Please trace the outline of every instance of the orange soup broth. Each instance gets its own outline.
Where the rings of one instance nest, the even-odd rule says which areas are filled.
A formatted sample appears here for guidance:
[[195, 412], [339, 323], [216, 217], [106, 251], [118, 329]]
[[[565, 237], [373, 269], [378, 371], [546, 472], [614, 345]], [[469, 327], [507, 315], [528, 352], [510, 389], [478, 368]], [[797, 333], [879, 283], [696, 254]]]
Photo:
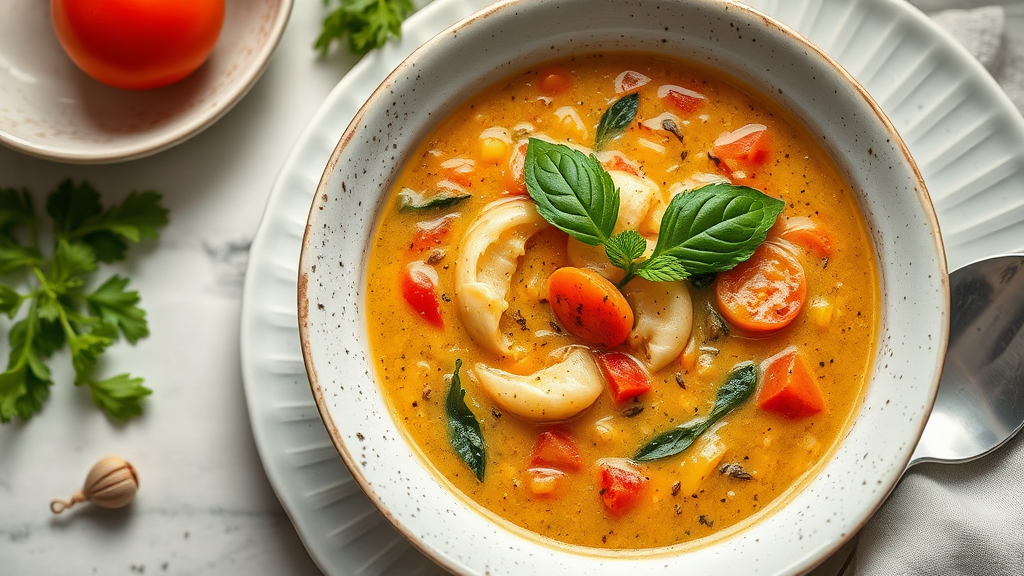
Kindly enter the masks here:
[[[559, 542], [599, 548], [632, 549], [662, 547], [705, 538], [761, 512], [797, 485], [830, 454], [857, 411], [875, 350], [879, 299], [876, 267], [865, 223], [855, 199], [830, 158], [809, 134], [777, 106], [737, 88], [713, 73], [696, 71], [671, 60], [636, 54], [578, 57], [558, 63], [571, 71], [573, 86], [563, 93], [542, 94], [536, 68], [486, 89], [455, 109], [418, 148], [404, 168], [379, 220], [367, 268], [366, 314], [377, 379], [398, 426], [438, 475], [475, 503], [514, 524]], [[653, 389], [627, 404], [616, 405], [606, 390], [592, 407], [566, 423], [535, 424], [502, 412], [476, 383], [470, 367], [479, 362], [517, 373], [529, 373], [551, 362], [549, 352], [580, 341], [562, 330], [546, 302], [546, 277], [567, 263], [565, 234], [552, 227], [532, 237], [515, 273], [501, 327], [517, 348], [531, 352], [526, 358], [499, 358], [475, 344], [462, 326], [454, 299], [454, 271], [460, 239], [483, 205], [507, 196], [508, 160], [484, 162], [480, 134], [493, 125], [512, 129], [524, 121], [556, 141], [592, 146], [596, 125], [616, 95], [613, 80], [626, 69], [641, 72], [652, 80], [640, 89], [639, 114], [623, 136], [605, 146], [637, 161], [646, 175], [665, 189], [695, 173], [716, 173], [719, 169], [708, 153], [718, 135], [753, 122], [767, 126], [773, 139], [768, 162], [741, 182], [787, 202], [780, 221], [801, 215], [826, 224], [836, 247], [831, 257], [821, 258], [807, 250], [796, 251], [807, 273], [808, 303], [792, 325], [768, 336], [718, 335], [708, 328], [708, 309], [714, 299], [712, 290], [690, 288], [694, 312], [691, 351], [653, 375]], [[709, 412], [726, 373], [741, 361], [761, 362], [792, 345], [802, 353], [826, 400], [825, 412], [795, 421], [757, 409], [756, 394], [682, 455], [639, 465], [649, 481], [641, 504], [619, 517], [609, 513], [601, 501], [595, 462], [604, 457], [628, 457], [654, 435]], [[453, 452], [447, 438], [444, 398], [456, 358], [464, 360], [461, 380], [486, 441], [486, 473], [482, 483]], [[526, 472], [537, 435], [552, 428], [568, 432], [579, 446], [584, 469], [571, 475], [555, 495], [535, 495]], [[395, 195], [404, 187], [431, 193], [446, 176], [441, 163], [454, 158], [474, 159], [475, 167], [465, 188], [473, 197], [444, 212], [397, 212]], [[438, 273], [443, 330], [418, 317], [403, 299], [398, 279], [408, 261], [429, 259]], [[669, 132], [642, 128], [639, 123], [670, 110], [656, 93], [662, 83], [688, 87], [708, 97], [700, 109], [684, 117], [682, 141]], [[416, 241], [418, 223], [452, 213], [450, 233], [426, 245]], [[569, 105], [582, 117], [584, 131], [555, 113]], [[716, 443], [726, 448], [721, 459], [701, 460], [701, 451]], [[718, 470], [730, 463], [738, 464], [752, 479], [740, 479]], [[664, 147], [664, 154], [652, 149], [651, 143]]]

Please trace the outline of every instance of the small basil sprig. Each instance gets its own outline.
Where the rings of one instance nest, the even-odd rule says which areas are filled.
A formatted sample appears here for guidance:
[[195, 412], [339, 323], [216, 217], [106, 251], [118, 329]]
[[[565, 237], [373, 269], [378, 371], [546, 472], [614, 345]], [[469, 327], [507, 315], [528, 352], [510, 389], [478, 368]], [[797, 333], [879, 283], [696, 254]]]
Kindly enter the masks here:
[[707, 274], [729, 270], [749, 258], [766, 237], [769, 230], [785, 206], [784, 202], [751, 188], [729, 184], [713, 184], [672, 198], [663, 216], [658, 241], [650, 258], [640, 262], [647, 243], [634, 229], [612, 235], [618, 213], [619, 193], [610, 177], [594, 155], [587, 156], [567, 146], [530, 139], [528, 146], [524, 171], [528, 191], [542, 217], [578, 240], [590, 245], [603, 244], [610, 262], [627, 273], [618, 286], [623, 286], [637, 275], [652, 281], [681, 280], [697, 274]]
[[598, 126], [595, 139], [595, 150], [599, 150], [610, 140], [621, 134], [633, 121], [637, 113], [639, 101], [639, 93], [633, 93], [619, 99], [603, 114]]
[[751, 396], [757, 385], [757, 367], [751, 362], [744, 362], [733, 368], [728, 375], [726, 381], [718, 391], [714, 407], [708, 417], [695, 423], [680, 425], [657, 436], [639, 449], [632, 458], [639, 462], [656, 460], [676, 455], [690, 447], [699, 436], [705, 432], [726, 414], [744, 402]]
[[479, 481], [483, 480], [486, 465], [485, 446], [481, 428], [475, 416], [465, 402], [466, 391], [462, 388], [459, 373], [462, 363], [461, 359], [457, 359], [445, 403], [449, 443], [455, 452], [474, 473]]

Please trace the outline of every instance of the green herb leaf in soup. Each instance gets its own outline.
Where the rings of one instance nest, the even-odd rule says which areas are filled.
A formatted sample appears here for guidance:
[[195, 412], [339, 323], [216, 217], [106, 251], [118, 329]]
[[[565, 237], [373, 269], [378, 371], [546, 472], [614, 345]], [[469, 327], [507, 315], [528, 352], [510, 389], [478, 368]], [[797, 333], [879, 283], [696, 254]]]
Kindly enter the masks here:
[[638, 109], [639, 93], [633, 93], [619, 99], [603, 114], [598, 127], [595, 139], [595, 149], [600, 150], [607, 142], [623, 133], [634, 120]]
[[725, 383], [718, 390], [715, 404], [711, 412], [704, 420], [680, 425], [657, 436], [639, 449], [632, 458], [637, 461], [652, 461], [677, 455], [691, 446], [698, 437], [706, 431], [726, 414], [740, 405], [750, 397], [757, 386], [758, 372], [757, 367], [750, 361], [735, 366], [727, 376]]
[[669, 256], [678, 261], [689, 275], [706, 274], [729, 270], [749, 258], [766, 237], [769, 230], [786, 204], [752, 188], [721, 183], [706, 186], [689, 193], [676, 195], [669, 204], [662, 220], [658, 241], [650, 259], [642, 268], [664, 267], [660, 260]]
[[610, 176], [593, 155], [588, 156], [579, 151], [560, 144], [554, 144], [531, 138], [528, 143], [524, 172], [527, 189], [539, 212], [547, 221], [583, 243], [594, 246], [605, 243], [611, 236], [618, 216], [619, 194]]
[[473, 195], [466, 193], [461, 193], [445, 190], [440, 192], [429, 198], [409, 188], [403, 188], [398, 195], [398, 209], [402, 212], [413, 210], [445, 209], [453, 206], [464, 200], [469, 198]]
[[465, 402], [466, 391], [462, 388], [459, 373], [462, 363], [461, 359], [457, 359], [445, 403], [449, 443], [455, 452], [477, 477], [482, 482], [486, 464], [485, 445], [480, 425], [475, 416]]

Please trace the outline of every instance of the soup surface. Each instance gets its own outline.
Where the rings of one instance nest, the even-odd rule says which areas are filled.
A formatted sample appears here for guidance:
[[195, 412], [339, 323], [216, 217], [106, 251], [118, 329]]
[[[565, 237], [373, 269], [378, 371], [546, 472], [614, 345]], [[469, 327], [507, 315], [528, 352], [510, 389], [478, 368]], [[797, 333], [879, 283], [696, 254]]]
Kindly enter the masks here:
[[[578, 57], [530, 70], [469, 97], [424, 141], [403, 170], [381, 216], [368, 260], [366, 310], [377, 378], [398, 425], [435, 471], [459, 492], [502, 519], [556, 541], [599, 548], [633, 549], [667, 546], [707, 537], [751, 518], [782, 500], [830, 454], [858, 407], [876, 345], [879, 297], [873, 251], [853, 194], [816, 140], [776, 107], [710, 73], [694, 71], [674, 61], [645, 55], [620, 54]], [[676, 199], [764, 193], [752, 206], [778, 206], [752, 215], [764, 224], [746, 243], [745, 262], [715, 275], [691, 273], [692, 263], [668, 282], [647, 271], [623, 283], [627, 272], [609, 263], [604, 247], [585, 244], [538, 214], [534, 197], [555, 186], [543, 171], [553, 169], [578, 188], [586, 177], [580, 163], [592, 153], [620, 194], [613, 232], [640, 239], [635, 264], [656, 255]], [[720, 245], [733, 242], [721, 228], [711, 228]], [[465, 391], [464, 408], [452, 390], [456, 382]]]

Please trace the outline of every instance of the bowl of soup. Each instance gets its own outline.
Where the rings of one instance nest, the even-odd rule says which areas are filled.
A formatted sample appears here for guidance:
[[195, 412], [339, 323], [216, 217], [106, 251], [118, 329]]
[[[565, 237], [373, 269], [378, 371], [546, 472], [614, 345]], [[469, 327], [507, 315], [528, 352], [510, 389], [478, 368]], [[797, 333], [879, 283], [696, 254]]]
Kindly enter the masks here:
[[303, 242], [298, 293], [301, 342], [310, 382], [327, 429], [356, 480], [389, 521], [438, 564], [458, 574], [538, 574], [554, 568], [571, 574], [678, 573], [797, 574], [811, 569], [856, 532], [894, 487], [913, 451], [934, 398], [946, 342], [949, 292], [941, 239], [926, 189], [901, 139], [875, 103], [845, 71], [794, 31], [739, 3], [704, 0], [617, 2], [519, 0], [498, 4], [457, 24], [418, 49], [379, 87], [342, 136], [316, 192]]

